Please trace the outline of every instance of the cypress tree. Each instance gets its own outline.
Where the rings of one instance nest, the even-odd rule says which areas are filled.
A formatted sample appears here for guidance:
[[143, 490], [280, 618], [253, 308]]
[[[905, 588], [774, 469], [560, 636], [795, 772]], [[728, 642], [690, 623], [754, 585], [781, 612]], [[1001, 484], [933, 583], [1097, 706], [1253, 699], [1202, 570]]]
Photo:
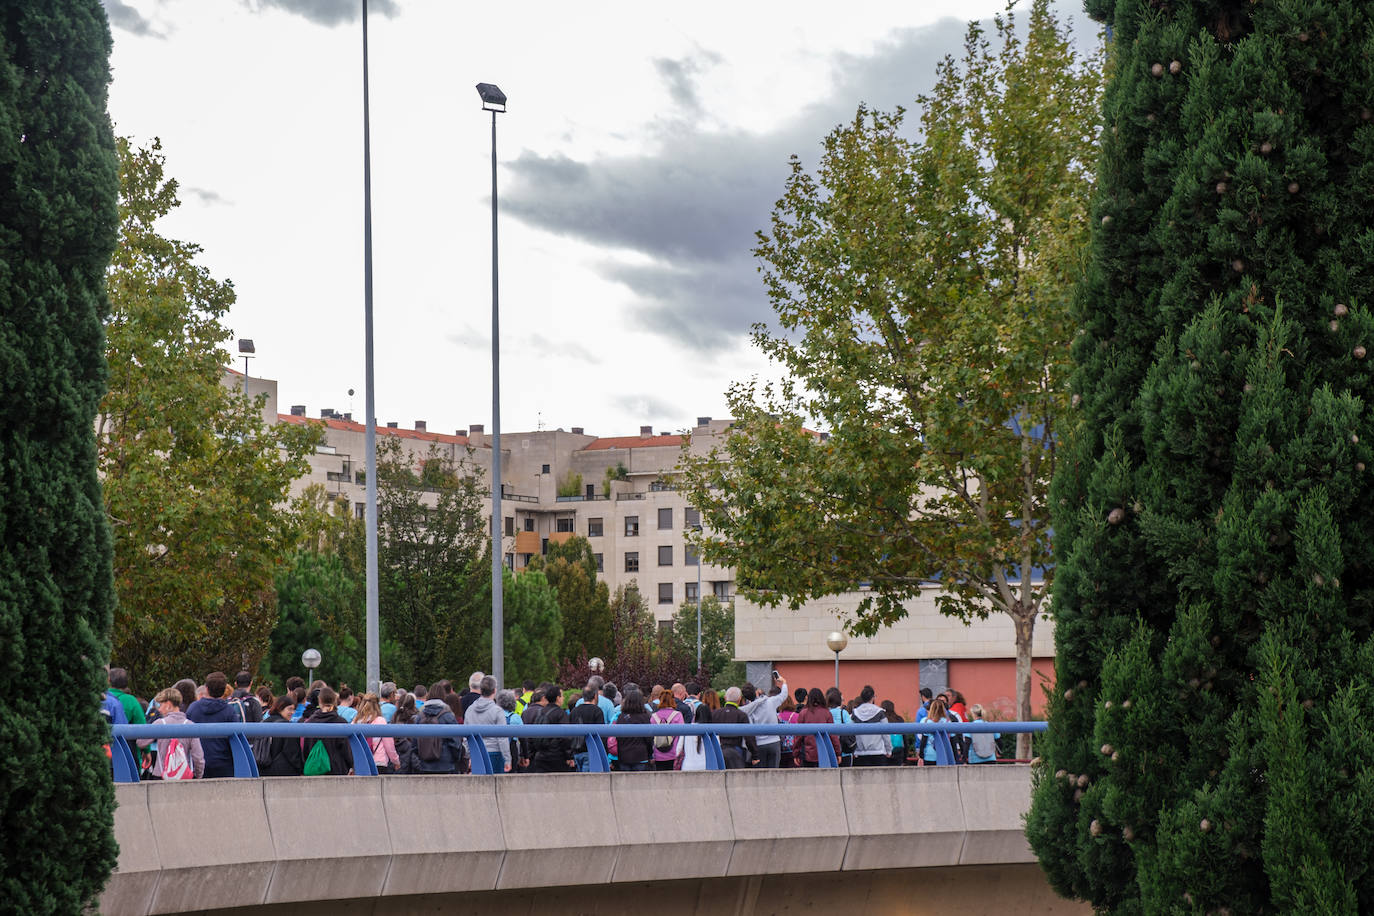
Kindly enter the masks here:
[[107, 307], [104, 276], [117, 232], [117, 173], [112, 129], [106, 111], [110, 33], [98, 0], [10, 0], [0, 16], [0, 745], [5, 752], [0, 898], [9, 912], [76, 913], [99, 891], [115, 863], [112, 781], [100, 708], [113, 602], [110, 538], [96, 472], [95, 414], [106, 383], [102, 323]]
[[1367, 725], [1374, 710], [1374, 518], [1369, 509], [1374, 458], [1368, 406], [1374, 335], [1374, 10], [1356, 0], [1090, 0], [1089, 12], [1113, 26], [1113, 75], [1106, 94], [1091, 260], [1079, 297], [1073, 385], [1080, 418], [1052, 490], [1060, 563], [1055, 584], [1057, 674], [1026, 833], [1055, 889], [1112, 912], [1360, 912], [1374, 910], [1368, 851], [1374, 832], [1374, 740]]

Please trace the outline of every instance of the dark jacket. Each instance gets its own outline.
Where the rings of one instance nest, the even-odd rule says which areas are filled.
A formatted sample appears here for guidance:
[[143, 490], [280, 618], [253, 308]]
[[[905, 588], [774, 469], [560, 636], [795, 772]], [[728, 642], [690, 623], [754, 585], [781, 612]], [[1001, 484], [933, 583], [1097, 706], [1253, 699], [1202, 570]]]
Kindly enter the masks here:
[[[649, 760], [653, 751], [652, 737], [618, 737], [616, 756], [622, 766], [643, 764]], [[651, 721], [651, 715], [646, 712], [635, 714], [622, 713], [613, 724], [622, 725], [648, 725]]]
[[[269, 744], [271, 757], [266, 767], [261, 768], [261, 776], [302, 776], [304, 760], [301, 747], [301, 739], [295, 736], [271, 737]], [[279, 713], [273, 713], [266, 721], [270, 723], [287, 723]]]
[[[755, 737], [751, 735], [745, 736], [720, 736], [720, 743], [726, 758], [727, 767], [730, 767], [731, 748], [739, 755], [739, 759], [746, 765], [756, 757], [757, 751]], [[749, 716], [736, 706], [728, 703], [712, 713], [711, 724], [750, 724]]]
[[[581, 724], [585, 725], [605, 723], [605, 715], [596, 702], [582, 703], [574, 707], [568, 714], [569, 724]], [[587, 743], [585, 738], [578, 737], [572, 740], [571, 747], [573, 754], [586, 752]]]
[[[415, 738], [416, 747], [410, 757], [410, 767], [408, 771], [417, 774], [449, 774], [458, 772], [458, 766], [464, 755], [461, 740], [456, 737], [443, 737], [440, 742], [440, 757], [436, 760], [424, 760], [420, 758], [418, 745], [421, 738]], [[421, 708], [415, 722], [422, 725], [453, 725], [458, 724], [457, 718], [444, 700], [438, 699], [429, 699]]]
[[[531, 760], [532, 768], [538, 771], [560, 772], [566, 770], [568, 761], [572, 756], [572, 740], [568, 738], [555, 738], [546, 737], [535, 739], [531, 743]], [[535, 725], [559, 725], [568, 724], [568, 713], [560, 706], [551, 704], [542, 708]]]
[[[347, 738], [305, 738], [302, 747], [303, 760], [307, 758], [315, 743], [323, 742], [330, 761], [330, 775], [347, 775], [353, 770], [353, 755]], [[335, 711], [318, 711], [307, 721], [312, 724], [348, 724], [346, 720]]]
[[675, 708], [683, 717], [683, 724], [694, 724], [694, 714], [693, 707], [684, 700], [677, 700], [675, 703]]
[[[237, 710], [229, 705], [225, 700], [207, 697], [195, 701], [186, 712], [187, 718], [194, 723], [224, 723], [241, 721]], [[200, 738], [205, 760], [205, 769], [210, 770], [232, 768], [233, 761], [229, 738]]]

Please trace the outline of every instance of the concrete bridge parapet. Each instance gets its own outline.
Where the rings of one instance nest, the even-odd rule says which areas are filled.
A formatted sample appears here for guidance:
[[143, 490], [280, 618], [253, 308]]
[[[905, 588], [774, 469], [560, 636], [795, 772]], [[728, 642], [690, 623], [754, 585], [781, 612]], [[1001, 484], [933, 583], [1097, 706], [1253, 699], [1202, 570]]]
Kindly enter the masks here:
[[1030, 802], [1029, 767], [991, 766], [489, 776], [298, 777], [117, 785], [116, 835], [121, 848], [118, 868], [100, 902], [101, 913], [118, 916], [255, 908], [299, 912], [303, 903], [395, 900], [392, 909], [369, 904], [365, 912], [405, 912], [402, 900], [444, 900], [460, 894], [524, 893], [537, 888], [596, 888], [779, 875], [937, 869], [964, 866], [1024, 866], [1035, 861], [1022, 833], [1021, 819]]

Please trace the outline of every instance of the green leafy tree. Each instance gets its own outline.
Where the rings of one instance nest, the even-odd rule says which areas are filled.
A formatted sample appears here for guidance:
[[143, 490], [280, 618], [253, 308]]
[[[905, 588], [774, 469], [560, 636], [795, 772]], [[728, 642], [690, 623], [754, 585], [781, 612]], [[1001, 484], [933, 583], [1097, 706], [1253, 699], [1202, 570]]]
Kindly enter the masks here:
[[295, 544], [295, 516], [283, 510], [292, 481], [308, 472], [307, 458], [321, 437], [316, 428], [262, 422], [263, 400], [249, 400], [240, 387], [223, 383], [228, 354], [220, 347], [232, 336], [221, 320], [234, 300], [232, 284], [216, 280], [196, 260], [200, 246], [160, 236], [155, 223], [178, 206], [176, 181], [165, 177], [159, 142], [141, 150], [119, 140], [121, 237], [107, 278], [112, 311], [106, 327], [111, 386], [102, 403], [98, 427], [105, 502], [115, 532], [115, 582], [120, 601], [115, 618], [114, 661], [127, 669], [140, 690], [150, 692], [189, 674], [254, 667], [265, 653], [276, 618], [272, 578]]
[[613, 622], [608, 585], [597, 577], [595, 554], [590, 543], [584, 538], [573, 536], [560, 544], [550, 543], [547, 554], [531, 558], [527, 570], [542, 571], [555, 590], [562, 617], [562, 641], [559, 653], [560, 660], [576, 659], [582, 654], [609, 659], [614, 653]]
[[612, 481], [621, 481], [628, 480], [628, 472], [623, 463], [618, 462], [614, 467], [608, 467], [604, 473], [602, 485], [602, 492], [603, 496], [609, 496]]
[[[379, 635], [382, 643], [395, 646], [389, 661], [384, 655], [385, 674], [400, 683], [430, 682], [483, 666], [482, 638], [490, 629], [490, 544], [482, 514], [483, 489], [482, 472], [467, 456], [456, 459], [434, 448], [418, 463], [409, 457], [396, 438], [380, 436], [377, 443]], [[365, 582], [365, 546], [362, 526], [353, 526], [342, 548], [346, 570], [355, 583]]]
[[1367, 4], [1095, 1], [1090, 8], [1115, 27], [1113, 76], [1104, 99], [1104, 133], [1090, 264], [1077, 302], [1072, 389], [1081, 400], [1081, 415], [1051, 490], [1060, 565], [1055, 583], [1056, 675], [1026, 833], [1057, 890], [1114, 913], [1354, 913], [1374, 910], [1374, 877], [1366, 851], [1374, 831], [1374, 643], [1374, 531], [1369, 463], [1374, 284], [1368, 251], [1374, 220], [1373, 10]]
[[[1030, 718], [1032, 637], [1053, 574], [1047, 497], [1066, 394], [1070, 290], [1080, 271], [1096, 131], [1100, 60], [1080, 55], [1043, 0], [1036, 0], [1020, 33], [1010, 13], [995, 19], [995, 44], [978, 23], [970, 24], [961, 60], [944, 59], [931, 95], [921, 98], [920, 141], [910, 140], [904, 114], [860, 110], [852, 123], [829, 134], [814, 177], [795, 156], [786, 189], [756, 250], [781, 330], [755, 327], [754, 342], [787, 373], [781, 385], [736, 384], [727, 395], [736, 423], [722, 450], [697, 458], [684, 450], [684, 487], [706, 523], [702, 552], [715, 563], [736, 567], [744, 593], [766, 604], [799, 607], [805, 600], [867, 587], [850, 631], [869, 635], [907, 614], [904, 603], [929, 589], [941, 612], [967, 620], [1004, 612], [1015, 623], [1018, 718]], [[822, 438], [805, 427], [813, 419], [831, 430]]]
[[[103, 886], [116, 861], [110, 764], [101, 746], [110, 740], [99, 710], [113, 606], [110, 533], [102, 510], [93, 428], [107, 379], [100, 325], [108, 309], [103, 275], [116, 239], [118, 181], [112, 132], [106, 112], [110, 36], [102, 7], [94, 0], [21, 0], [8, 4], [0, 22], [0, 321], [0, 739], [6, 758], [3, 821], [7, 847], [0, 887], [6, 910], [34, 914], [82, 912]], [[61, 699], [60, 711], [34, 718], [34, 692]]]
[[[727, 671], [735, 653], [734, 614], [733, 602], [723, 603], [713, 595], [707, 595], [701, 602], [702, 667], [712, 678], [718, 673]], [[673, 655], [691, 659], [694, 667], [697, 654], [697, 626], [698, 608], [696, 602], [684, 602], [674, 611], [672, 628], [664, 635], [664, 642]]]
[[[525, 571], [516, 576], [507, 568], [503, 574], [504, 667], [506, 686], [514, 687], [526, 680], [541, 682], [553, 677], [559, 661], [558, 655], [563, 635], [562, 617], [555, 590], [541, 571]], [[489, 624], [484, 635], [483, 646], [486, 658], [491, 658], [491, 628]]]

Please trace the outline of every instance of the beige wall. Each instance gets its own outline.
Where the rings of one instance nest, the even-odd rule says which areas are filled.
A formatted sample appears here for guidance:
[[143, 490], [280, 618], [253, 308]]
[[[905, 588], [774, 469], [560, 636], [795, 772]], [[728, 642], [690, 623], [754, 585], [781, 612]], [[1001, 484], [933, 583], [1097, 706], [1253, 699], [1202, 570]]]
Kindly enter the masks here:
[[[906, 604], [908, 616], [872, 637], [851, 636], [840, 660], [876, 659], [965, 658], [1014, 658], [1015, 635], [1011, 617], [999, 613], [968, 623], [938, 613], [932, 592]], [[809, 602], [795, 613], [784, 607], [766, 608], [740, 597], [736, 601], [736, 657], [742, 660], [771, 661], [834, 659], [825, 642], [826, 635], [854, 618], [862, 593], [852, 593]], [[1033, 656], [1053, 656], [1053, 622], [1042, 618], [1035, 625]]]

